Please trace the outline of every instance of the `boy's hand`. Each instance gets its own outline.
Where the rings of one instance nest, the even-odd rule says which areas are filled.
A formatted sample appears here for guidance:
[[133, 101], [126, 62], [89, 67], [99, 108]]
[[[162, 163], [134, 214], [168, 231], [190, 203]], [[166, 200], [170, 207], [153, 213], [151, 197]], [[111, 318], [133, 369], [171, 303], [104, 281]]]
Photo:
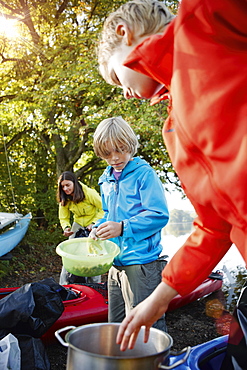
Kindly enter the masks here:
[[107, 221], [99, 226], [97, 229], [96, 234], [97, 237], [102, 240], [106, 240], [112, 238], [120, 236], [122, 231], [122, 223], [120, 222]]
[[158, 320], [166, 311], [171, 300], [177, 295], [176, 291], [165, 283], [161, 282], [153, 292], [153, 293], [140, 303], [133, 309], [130, 312], [123, 321], [119, 329], [117, 337], [116, 343], [121, 345], [120, 350], [124, 351], [128, 348], [133, 349], [135, 345], [138, 334], [142, 326], [145, 326], [144, 344], [148, 341], [150, 329], [154, 322]]
[[98, 238], [96, 235], [97, 231], [97, 228], [96, 227], [92, 229], [89, 235], [89, 238], [91, 238], [95, 240], [99, 239]]

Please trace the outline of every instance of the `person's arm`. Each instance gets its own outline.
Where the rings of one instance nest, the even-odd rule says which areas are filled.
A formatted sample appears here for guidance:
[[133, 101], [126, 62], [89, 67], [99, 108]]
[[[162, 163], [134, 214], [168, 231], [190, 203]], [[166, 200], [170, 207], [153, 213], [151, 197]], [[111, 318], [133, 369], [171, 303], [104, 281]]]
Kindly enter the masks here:
[[155, 171], [151, 168], [142, 175], [138, 180], [138, 189], [142, 211], [135, 214], [128, 219], [124, 219], [123, 230], [124, 236], [134, 238], [137, 242], [147, 238], [161, 230], [167, 223], [169, 219], [169, 215], [167, 203], [163, 186]]
[[[97, 220], [93, 226], [91, 231], [89, 237], [95, 240], [96, 240], [101, 236], [96, 235], [99, 227], [100, 225], [105, 223], [107, 219], [108, 211], [108, 209], [104, 198], [104, 194], [102, 192], [101, 195], [101, 199], [103, 211], [103, 216]], [[102, 240], [104, 240], [103, 238]]]
[[181, 248], [176, 253], [163, 271], [162, 276], [162, 281], [166, 283], [176, 290], [181, 295], [186, 295], [192, 291], [206, 279], [213, 269], [220, 261], [232, 245], [230, 238], [231, 225], [217, 215], [214, 210], [208, 208], [204, 210], [203, 206], [197, 206], [197, 211], [201, 214], [201, 218], [198, 217], [194, 222], [195, 230], [189, 237]]
[[67, 228], [71, 228], [70, 217], [70, 212], [67, 205], [63, 206], [60, 203], [59, 206], [59, 218], [62, 229], [65, 230]]
[[102, 202], [101, 197], [95, 189], [92, 189], [83, 184], [83, 189], [86, 193], [87, 195], [87, 199], [91, 204], [95, 206], [96, 210], [92, 223], [96, 223], [97, 220], [102, 218], [104, 216], [104, 212], [102, 209]]
[[61, 206], [61, 204], [59, 204], [59, 218], [61, 226], [63, 230], [63, 235], [67, 237], [71, 236], [73, 233], [71, 230], [70, 215], [70, 211], [67, 205], [65, 206]]
[[184, 295], [189, 293], [199, 285], [210, 274], [212, 270], [222, 258], [230, 247], [232, 243], [229, 236], [230, 235], [231, 225], [222, 219], [212, 210], [207, 209], [206, 214], [204, 207], [198, 206], [197, 209], [200, 215], [205, 218], [204, 223], [199, 218], [195, 221], [196, 229], [173, 257], [163, 270], [162, 275], [162, 282], [149, 297], [138, 305], [129, 313], [121, 324], [117, 338], [117, 343], [121, 345], [121, 350], [128, 348], [133, 349], [139, 331], [142, 325], [146, 326], [146, 333], [144, 339], [145, 343], [148, 339], [149, 330], [152, 325], [167, 309], [170, 302], [177, 294]]
[[145, 344], [148, 341], [150, 329], [154, 322], [158, 320], [163, 314], [167, 309], [170, 302], [178, 293], [168, 285], [162, 282], [161, 282], [153, 292], [152, 294], [148, 296], [145, 300], [140, 303], [132, 310], [130, 312], [123, 321], [119, 329], [116, 341], [120, 345], [120, 349], [124, 351], [128, 348], [133, 349], [135, 345], [138, 334], [142, 326], [145, 326], [145, 333], [144, 340]]

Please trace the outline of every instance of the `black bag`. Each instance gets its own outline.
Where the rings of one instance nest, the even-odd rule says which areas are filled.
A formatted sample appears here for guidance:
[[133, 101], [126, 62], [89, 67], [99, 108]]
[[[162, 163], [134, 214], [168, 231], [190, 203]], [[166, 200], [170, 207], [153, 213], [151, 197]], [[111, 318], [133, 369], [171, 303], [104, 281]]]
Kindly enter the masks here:
[[221, 366], [221, 370], [247, 370], [247, 285], [242, 291], [239, 299], [235, 309], [233, 313], [232, 321], [230, 326], [230, 330], [229, 337], [227, 345], [226, 354]]
[[83, 227], [79, 229], [78, 230], [75, 234], [75, 238], [84, 237], [88, 237], [90, 233], [90, 231], [85, 227]]
[[18, 334], [16, 337], [18, 339], [18, 343], [21, 351], [21, 370], [50, 370], [51, 368], [50, 362], [44, 345], [41, 339], [32, 337], [27, 335], [22, 335]]
[[0, 300], [0, 337], [3, 337], [9, 333], [29, 335], [36, 338], [41, 337], [53, 324], [61, 315], [65, 309], [62, 300], [62, 295], [65, 295], [66, 289], [57, 283], [51, 278], [48, 278], [38, 282], [26, 284]]

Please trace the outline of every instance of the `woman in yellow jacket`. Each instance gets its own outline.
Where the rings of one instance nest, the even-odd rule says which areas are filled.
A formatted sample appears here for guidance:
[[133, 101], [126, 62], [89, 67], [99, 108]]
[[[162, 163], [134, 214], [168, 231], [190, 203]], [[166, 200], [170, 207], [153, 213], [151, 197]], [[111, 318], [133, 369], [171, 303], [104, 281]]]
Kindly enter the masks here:
[[[58, 179], [58, 184], [57, 199], [59, 203], [59, 218], [61, 226], [64, 232], [64, 235], [70, 238], [74, 238], [78, 229], [85, 228], [90, 232], [94, 223], [99, 219], [103, 217], [104, 213], [102, 209], [102, 205], [101, 198], [97, 191], [88, 187], [84, 183], [79, 182], [75, 174], [69, 171], [64, 171]], [[61, 272], [59, 284], [64, 285], [69, 283], [70, 274], [63, 267]], [[88, 278], [87, 282], [100, 282], [100, 276]], [[71, 227], [71, 214], [73, 214], [73, 222]]]

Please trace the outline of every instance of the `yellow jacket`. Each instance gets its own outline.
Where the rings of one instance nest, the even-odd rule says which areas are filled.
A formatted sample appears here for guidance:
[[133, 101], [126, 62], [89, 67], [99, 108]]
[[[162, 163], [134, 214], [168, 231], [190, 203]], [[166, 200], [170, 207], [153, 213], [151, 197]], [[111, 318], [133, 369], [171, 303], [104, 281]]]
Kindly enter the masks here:
[[71, 212], [73, 215], [73, 221], [84, 227], [96, 222], [99, 219], [103, 217], [104, 213], [102, 209], [102, 205], [101, 198], [97, 191], [88, 187], [84, 184], [80, 183], [82, 187], [85, 197], [83, 201], [78, 203], [77, 204], [69, 200], [65, 206], [59, 205], [59, 218], [61, 226], [63, 230], [67, 227], [71, 227]]

